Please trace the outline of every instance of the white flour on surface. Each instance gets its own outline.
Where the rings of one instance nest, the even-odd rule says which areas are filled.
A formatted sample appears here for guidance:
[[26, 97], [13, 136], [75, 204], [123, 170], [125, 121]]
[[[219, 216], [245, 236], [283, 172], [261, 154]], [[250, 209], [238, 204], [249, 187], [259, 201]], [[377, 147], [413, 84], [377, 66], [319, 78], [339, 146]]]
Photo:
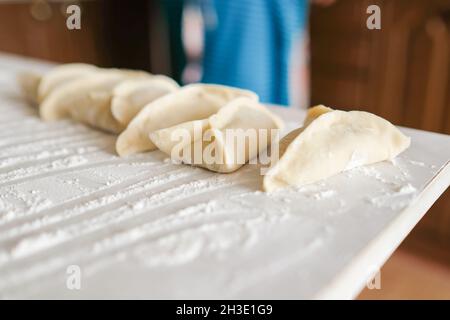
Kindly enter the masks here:
[[[119, 280], [123, 275], [113, 273], [116, 268], [125, 265], [131, 278], [135, 273], [148, 278], [149, 284], [187, 272], [172, 290], [173, 297], [190, 294], [194, 297], [213, 292], [212, 297], [223, 296], [236, 297], [260, 285], [268, 277], [276, 278], [285, 273], [304, 279], [305, 286], [298, 289], [297, 297], [310, 296], [316, 292], [392, 219], [418, 195], [430, 177], [430, 166], [440, 166], [409, 159], [407, 153], [398, 159], [366, 167], [357, 167], [324, 181], [297, 189], [293, 188], [270, 194], [261, 192], [262, 179], [256, 166], [246, 166], [232, 174], [219, 174], [200, 169], [173, 163], [159, 151], [123, 158], [117, 157], [114, 151], [115, 137], [69, 121], [46, 123], [39, 120], [36, 112], [18, 98], [14, 100], [3, 95], [2, 90], [0, 100], [0, 297], [26, 297], [47, 292], [49, 296], [70, 294], [62, 286], [67, 266], [73, 264], [82, 266], [91, 281], [99, 281], [106, 269]], [[164, 289], [176, 285], [168, 280], [164, 284], [148, 291], [138, 286], [145, 296], [164, 297]], [[316, 269], [322, 275], [314, 282], [308, 280]], [[335, 256], [339, 249], [333, 246], [347, 247], [348, 253]], [[188, 281], [198, 277], [198, 290]], [[0, 88], [5, 81], [14, 81], [9, 77], [0, 77]], [[352, 230], [353, 223], [358, 223], [359, 230]], [[351, 166], [358, 166], [356, 156]], [[360, 240], [350, 242], [351, 236]], [[208, 274], [215, 269], [217, 274]]]

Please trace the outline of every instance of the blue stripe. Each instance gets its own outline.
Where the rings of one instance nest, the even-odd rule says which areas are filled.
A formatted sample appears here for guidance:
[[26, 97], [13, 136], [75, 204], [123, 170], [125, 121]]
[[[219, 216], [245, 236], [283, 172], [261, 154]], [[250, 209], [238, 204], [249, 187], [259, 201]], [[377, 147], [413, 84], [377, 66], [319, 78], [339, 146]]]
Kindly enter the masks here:
[[263, 102], [289, 105], [288, 81], [290, 56], [293, 42], [300, 34], [305, 24], [307, 9], [307, 0], [202, 0], [211, 1], [210, 5], [215, 9], [217, 24], [214, 29], [205, 31], [205, 45], [203, 65], [203, 82], [230, 85], [252, 90], [259, 94]]

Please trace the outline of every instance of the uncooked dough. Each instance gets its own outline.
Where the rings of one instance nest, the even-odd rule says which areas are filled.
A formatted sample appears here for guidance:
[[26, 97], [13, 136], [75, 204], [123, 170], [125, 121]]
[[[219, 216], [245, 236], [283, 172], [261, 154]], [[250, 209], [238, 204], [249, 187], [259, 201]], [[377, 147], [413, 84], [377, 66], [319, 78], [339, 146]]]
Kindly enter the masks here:
[[185, 122], [196, 120], [204, 119], [212, 115], [232, 100], [239, 97], [247, 97], [254, 101], [258, 101], [258, 96], [251, 91], [218, 85], [206, 84], [192, 84], [184, 87], [179, 90], [164, 96], [146, 105], [130, 123], [124, 132], [122, 132], [116, 143], [116, 151], [121, 156], [157, 149], [150, 139], [149, 134], [157, 130], [170, 127]]
[[70, 63], [56, 66], [47, 73], [43, 75], [39, 84], [37, 94], [37, 102], [42, 103], [45, 98], [50, 95], [51, 92], [60, 87], [72, 81], [88, 75], [92, 74], [100, 69], [93, 65], [81, 63]]
[[215, 114], [205, 119], [191, 121], [156, 131], [150, 134], [151, 141], [162, 151], [171, 156], [171, 160], [180, 161], [202, 167], [213, 171], [225, 173], [232, 172], [238, 169], [250, 159], [254, 158], [270, 144], [272, 136], [270, 130], [282, 128], [282, 121], [265, 107], [256, 101], [246, 97], [241, 97], [231, 101], [223, 107]]
[[144, 106], [162, 96], [175, 91], [179, 89], [179, 85], [172, 79], [161, 75], [156, 75], [146, 79], [137, 79], [125, 80], [114, 88], [112, 96], [111, 109], [114, 118], [126, 127]]
[[70, 63], [56, 66], [47, 73], [43, 74], [31, 71], [27, 71], [19, 73], [17, 79], [20, 86], [27, 100], [34, 106], [36, 106], [40, 103], [56, 88], [81, 77], [95, 72], [98, 68], [92, 65], [81, 63]]
[[293, 131], [280, 141], [279, 152], [280, 158], [270, 169], [264, 177], [263, 185], [264, 191], [272, 191], [289, 186], [300, 186], [326, 178], [348, 169], [355, 167], [391, 159], [395, 157], [409, 147], [410, 139], [388, 121], [371, 113], [360, 111], [341, 111], [321, 106], [317, 106], [310, 109], [304, 127]]

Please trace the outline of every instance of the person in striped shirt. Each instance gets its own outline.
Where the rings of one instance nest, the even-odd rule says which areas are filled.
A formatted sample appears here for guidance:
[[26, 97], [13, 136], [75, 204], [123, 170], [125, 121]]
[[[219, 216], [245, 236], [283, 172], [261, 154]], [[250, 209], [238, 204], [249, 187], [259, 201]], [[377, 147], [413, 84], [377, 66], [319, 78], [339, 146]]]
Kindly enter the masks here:
[[[307, 57], [305, 48], [308, 7], [308, 0], [164, 0], [168, 15], [172, 39], [171, 49], [181, 51], [182, 45], [176, 43], [176, 39], [181, 41], [180, 31], [181, 25], [180, 20], [182, 15], [180, 12], [186, 5], [197, 6], [202, 14], [204, 29], [201, 81], [207, 83], [216, 83], [238, 87], [255, 91], [260, 97], [262, 102], [283, 105], [302, 105], [307, 103], [308, 95], [307, 85], [308, 77], [305, 70]], [[183, 64], [185, 60], [182, 52], [178, 52], [178, 65]], [[328, 5], [334, 0], [314, 0]]]

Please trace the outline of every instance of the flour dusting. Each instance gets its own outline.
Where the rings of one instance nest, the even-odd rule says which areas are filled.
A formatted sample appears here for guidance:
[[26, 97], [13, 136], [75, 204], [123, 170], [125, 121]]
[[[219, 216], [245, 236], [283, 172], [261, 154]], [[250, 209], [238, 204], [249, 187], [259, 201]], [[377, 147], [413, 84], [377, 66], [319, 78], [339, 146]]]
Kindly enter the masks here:
[[[246, 166], [232, 174], [220, 174], [172, 162], [165, 154], [155, 151], [120, 159], [114, 152], [115, 137], [67, 120], [51, 123], [40, 122], [36, 111], [17, 99], [12, 99], [0, 91], [0, 269], [0, 297], [27, 297], [51, 287], [60, 295], [70, 294], [64, 286], [67, 266], [75, 263], [90, 271], [85, 277], [96, 279], [109, 270], [112, 279], [118, 277], [116, 267], [122, 264], [130, 265], [130, 275], [139, 270], [146, 270], [142, 283], [159, 283], [160, 287], [151, 287], [148, 292], [189, 293], [194, 297], [202, 297], [198, 292], [212, 292], [211, 297], [224, 296], [247, 290], [287, 272], [300, 277], [299, 297], [309, 297], [340, 271], [343, 266], [380, 232], [379, 226], [387, 224], [412, 202], [432, 176], [429, 171], [432, 166], [434, 171], [441, 167], [410, 160], [407, 154], [390, 162], [368, 166], [359, 166], [365, 160], [363, 155], [353, 154], [344, 173], [318, 183], [268, 194], [261, 191], [262, 178], [256, 166]], [[0, 78], [0, 89], [17, 90], [11, 87], [16, 70], [0, 60], [0, 70], [9, 70], [4, 78]], [[351, 226], [358, 220], [358, 232], [353, 235]], [[170, 288], [177, 280], [180, 287]]]

